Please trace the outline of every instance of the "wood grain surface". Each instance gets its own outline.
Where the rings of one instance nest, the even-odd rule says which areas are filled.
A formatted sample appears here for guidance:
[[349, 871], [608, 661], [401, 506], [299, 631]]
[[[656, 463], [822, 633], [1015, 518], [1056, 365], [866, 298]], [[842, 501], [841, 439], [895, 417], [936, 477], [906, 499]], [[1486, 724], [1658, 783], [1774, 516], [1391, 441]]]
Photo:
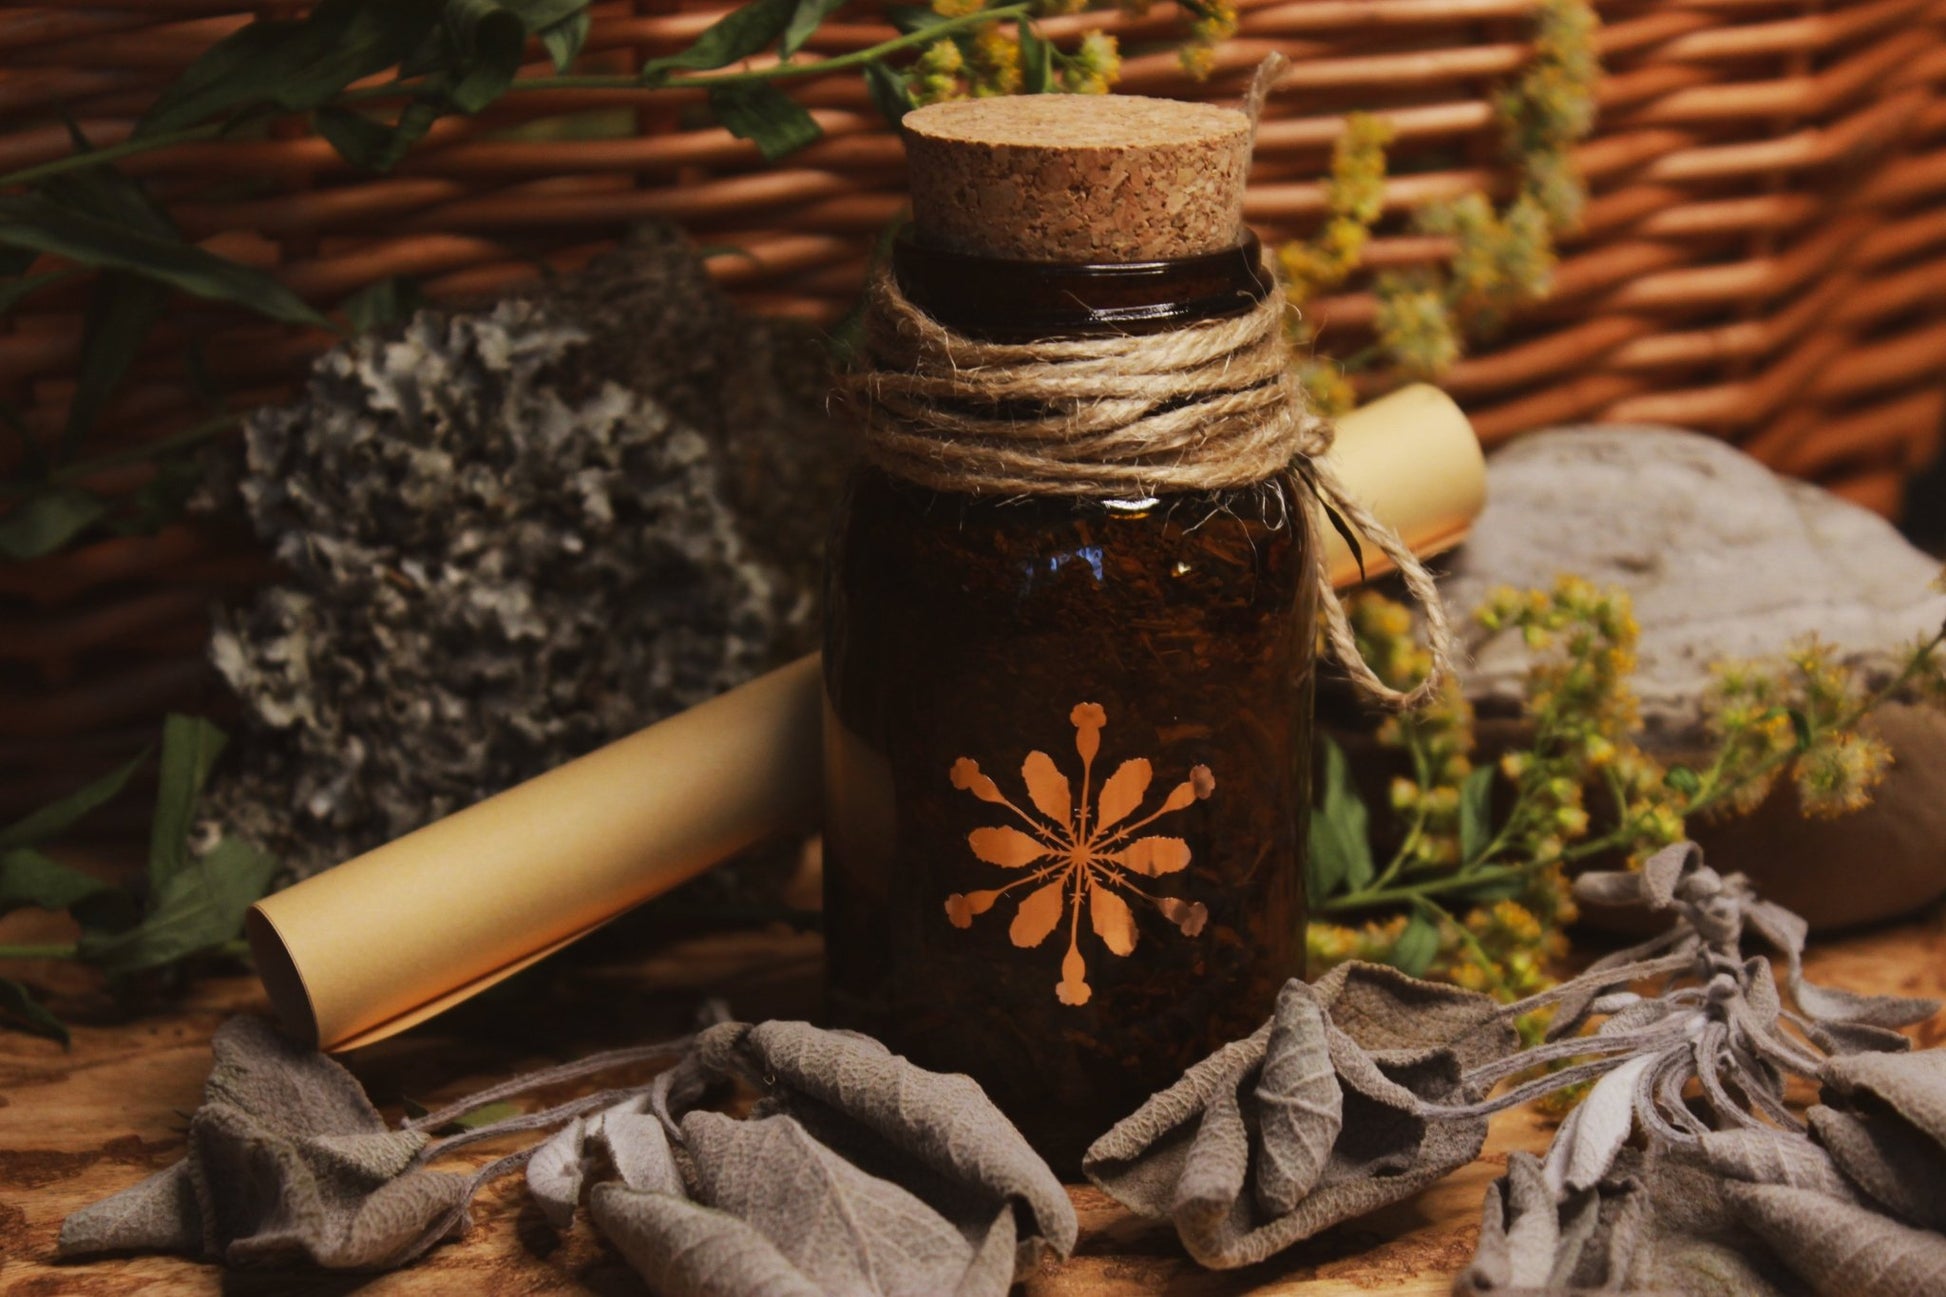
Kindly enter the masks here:
[[[143, 1256], [73, 1265], [54, 1260], [62, 1216], [171, 1163], [181, 1155], [186, 1116], [198, 1102], [212, 1032], [231, 1014], [265, 1011], [255, 980], [236, 972], [202, 978], [138, 1016], [126, 1016], [84, 972], [53, 964], [0, 966], [38, 984], [75, 1027], [72, 1049], [17, 1033], [0, 1031], [0, 1292], [9, 1297], [177, 1297], [224, 1294], [642, 1294], [642, 1282], [581, 1223], [558, 1236], [526, 1201], [518, 1176], [491, 1187], [476, 1201], [470, 1231], [406, 1270], [376, 1277], [289, 1271], [234, 1272], [179, 1258]], [[407, 1036], [360, 1051], [345, 1060], [390, 1118], [407, 1098], [430, 1103], [457, 1097], [514, 1072], [602, 1048], [679, 1035], [707, 997], [723, 998], [740, 1018], [808, 1016], [816, 1012], [820, 971], [818, 938], [779, 930], [686, 934], [622, 924]], [[1442, 1294], [1471, 1254], [1481, 1197], [1512, 1149], [1545, 1147], [1552, 1125], [1529, 1111], [1500, 1116], [1482, 1158], [1411, 1201], [1340, 1227], [1257, 1268], [1227, 1273], [1205, 1272], [1188, 1260], [1167, 1227], [1136, 1220], [1092, 1188], [1072, 1189], [1083, 1227], [1077, 1255], [1029, 1276], [1026, 1297], [1120, 1297], [1164, 1292], [1187, 1297]], [[1946, 915], [1936, 910], [1915, 920], [1819, 945], [1808, 960], [1813, 978], [1849, 988], [1946, 997]], [[59, 932], [17, 914], [0, 923], [0, 941], [53, 939]], [[1946, 1039], [1944, 1015], [1915, 1031], [1922, 1046]], [[450, 1159], [479, 1164], [509, 1146], [478, 1146]]]

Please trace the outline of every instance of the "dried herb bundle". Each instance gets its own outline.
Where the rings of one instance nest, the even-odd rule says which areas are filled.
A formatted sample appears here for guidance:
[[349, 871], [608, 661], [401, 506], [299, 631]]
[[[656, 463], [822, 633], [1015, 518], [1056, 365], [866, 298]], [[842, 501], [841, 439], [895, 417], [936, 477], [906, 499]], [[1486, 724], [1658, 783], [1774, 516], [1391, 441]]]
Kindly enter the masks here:
[[246, 707], [243, 769], [214, 788], [216, 818], [266, 845], [300, 876], [372, 847], [722, 691], [807, 646], [821, 508], [839, 457], [821, 411], [823, 374], [794, 351], [795, 333], [741, 317], [712, 285], [692, 249], [669, 230], [646, 230], [578, 276], [475, 312], [422, 312], [400, 329], [363, 338], [320, 359], [300, 401], [253, 415], [247, 427], [248, 467], [240, 488], [253, 520], [290, 574], [217, 627], [211, 655]]
[[[302, 1262], [337, 1271], [395, 1268], [466, 1228], [468, 1203], [484, 1183], [526, 1165], [529, 1191], [556, 1227], [568, 1227], [585, 1193], [590, 1219], [658, 1292], [671, 1297], [740, 1297], [747, 1293], [1001, 1296], [1045, 1252], [1066, 1256], [1075, 1242], [1078, 1221], [1061, 1183], [969, 1079], [918, 1070], [867, 1038], [793, 1022], [717, 1023], [692, 1039], [611, 1052], [528, 1075], [388, 1129], [351, 1075], [329, 1057], [294, 1047], [261, 1020], [230, 1021], [214, 1039], [215, 1063], [182, 1162], [66, 1220], [60, 1240], [65, 1257], [131, 1250], [177, 1251], [241, 1266]], [[488, 1122], [469, 1121], [522, 1093], [677, 1054], [682, 1059], [647, 1085], [599, 1092], [547, 1109]], [[554, 1136], [463, 1175], [425, 1169], [441, 1153], [489, 1138], [559, 1127]], [[733, 1082], [755, 1087], [760, 1097], [745, 1121], [700, 1106], [727, 1096]]]
[[[1136, 1213], [1171, 1220], [1189, 1253], [1211, 1268], [1248, 1266], [1336, 1223], [1408, 1196], [1478, 1155], [1489, 1114], [1572, 1084], [1594, 1082], [1544, 1159], [1517, 1153], [1488, 1197], [1477, 1255], [1456, 1283], [1461, 1294], [1532, 1292], [1932, 1293], [1946, 1269], [1946, 1053], [1908, 1053], [1903, 1027], [1935, 1012], [1932, 1002], [1822, 988], [1802, 976], [1803, 923], [1679, 843], [1634, 872], [1583, 875], [1583, 899], [1633, 903], [1673, 921], [1669, 930], [1536, 997], [1509, 1005], [1372, 964], [1346, 964], [1312, 984], [1290, 981], [1262, 1029], [1215, 1052], [1099, 1140], [1087, 1156], [1088, 1176]], [[344, 1069], [246, 1020], [225, 1026], [185, 1162], [69, 1219], [62, 1235], [65, 1254], [144, 1248], [186, 1251], [242, 1264], [302, 1259], [330, 1269], [396, 1266], [462, 1228], [477, 1186], [520, 1165], [546, 1217], [566, 1228], [585, 1199], [590, 1219], [659, 1291], [672, 1294], [1002, 1293], [1035, 1258], [1073, 1249], [1076, 1216], [1055, 1176], [970, 1079], [920, 1070], [866, 1037], [793, 1023], [715, 1024], [692, 1040], [614, 1052], [524, 1077], [388, 1130]], [[646, 1086], [606, 1091], [430, 1140], [427, 1133], [518, 1094], [679, 1052], [681, 1059]], [[558, 1127], [554, 1136], [462, 1177], [425, 1170], [431, 1157], [480, 1139]], [[1550, 1005], [1556, 1012], [1549, 1042], [1520, 1051], [1513, 1019]], [[1823, 1100], [1801, 1120], [1785, 1098], [1790, 1077], [1818, 1082]], [[711, 1110], [735, 1082], [759, 1093], [748, 1120]], [[1781, 988], [1768, 959], [1744, 952], [1746, 936], [1766, 942], [1784, 961]]]
[[[1567, 945], [1562, 930], [1577, 914], [1567, 872], [1615, 856], [1638, 862], [1683, 837], [1689, 823], [1752, 811], [1777, 782], [1789, 780], [1806, 814], [1835, 818], [1866, 806], [1891, 757], [1873, 728], [1872, 713], [1890, 698], [1946, 698], [1946, 633], [1915, 642], [1881, 673], [1854, 668], [1831, 645], [1803, 641], [1767, 661], [1717, 663], [1703, 707], [1711, 746], [1695, 765], [1666, 764], [1644, 749], [1634, 675], [1638, 629], [1627, 593], [1564, 575], [1551, 590], [1497, 589], [1473, 615], [1484, 637], [1518, 636], [1530, 655], [1520, 698], [1528, 736], [1489, 765], [1481, 763], [1474, 711], [1457, 686], [1424, 710], [1385, 719], [1375, 738], [1401, 764], [1383, 808], [1361, 800], [1344, 754], [1328, 742], [1308, 855], [1312, 912], [1308, 954], [1313, 971], [1350, 959], [1371, 959], [1515, 1000], [1544, 988]], [[1348, 603], [1361, 650], [1388, 682], [1408, 687], [1428, 669], [1405, 606], [1367, 591]], [[1390, 909], [1395, 913], [1351, 927], [1345, 920]], [[1389, 853], [1373, 851], [1374, 841], [1396, 844]]]
[[[1094, 1145], [1088, 1175], [1133, 1211], [1171, 1220], [1192, 1256], [1217, 1268], [1251, 1264], [1342, 1219], [1405, 1196], [1477, 1154], [1488, 1114], [1581, 1083], [1594, 1086], [1561, 1128], [1545, 1161], [1518, 1154], [1488, 1201], [1478, 1256], [1460, 1281], [1461, 1292], [1602, 1290], [1765, 1293], [1808, 1283], [1818, 1292], [1925, 1292], [1946, 1270], [1939, 1189], [1946, 1186], [1946, 1054], [1904, 1055], [1910, 1041], [1897, 1031], [1936, 1012], [1933, 1001], [1855, 994], [1809, 983], [1802, 975], [1803, 920], [1707, 867], [1693, 843], [1662, 850], [1638, 872], [1589, 872], [1574, 884], [1580, 900], [1635, 905], [1675, 921], [1665, 933], [1604, 959], [1573, 980], [1508, 1006], [1361, 963], [1340, 966], [1311, 988], [1293, 982], [1260, 1032], [1213, 1055]], [[1542, 1008], [1554, 1010], [1547, 1042], [1518, 1051], [1509, 1023]], [[1824, 1102], [1802, 1121], [1785, 1100], [1788, 1077], [1822, 1082]], [[1745, 936], [1757, 937], [1783, 957], [1782, 990], [1767, 958], [1745, 954]]]

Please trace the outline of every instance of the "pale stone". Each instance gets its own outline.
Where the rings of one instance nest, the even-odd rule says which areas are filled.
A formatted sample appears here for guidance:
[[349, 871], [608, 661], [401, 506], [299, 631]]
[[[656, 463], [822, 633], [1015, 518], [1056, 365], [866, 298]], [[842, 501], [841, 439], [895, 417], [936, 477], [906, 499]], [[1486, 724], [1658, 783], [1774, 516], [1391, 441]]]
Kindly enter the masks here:
[[[1613, 425], [1562, 429], [1523, 437], [1489, 459], [1488, 504], [1442, 586], [1453, 609], [1468, 615], [1495, 586], [1549, 587], [1565, 572], [1630, 592], [1641, 628], [1636, 679], [1646, 732], [1658, 747], [1696, 739], [1700, 701], [1712, 662], [1771, 656], [1810, 633], [1839, 648], [1841, 659], [1880, 674], [1912, 643], [1946, 619], [1946, 598], [1931, 587], [1940, 563], [1908, 544], [1886, 520], [1817, 488], [1781, 478], [1751, 458], [1711, 437], [1659, 427]], [[1516, 707], [1527, 654], [1516, 636], [1501, 636], [1474, 648], [1465, 676], [1468, 692], [1489, 711]]]
[[[1935, 630], [1946, 615], [1946, 598], [1931, 587], [1940, 563], [1909, 544], [1882, 518], [1817, 488], [1778, 477], [1750, 457], [1713, 438], [1666, 428], [1614, 425], [1564, 429], [1527, 436], [1489, 458], [1488, 505], [1442, 586], [1455, 614], [1468, 617], [1493, 587], [1547, 588], [1564, 572], [1630, 592], [1641, 631], [1635, 684], [1641, 697], [1646, 746], [1667, 761], [1696, 761], [1705, 742], [1699, 708], [1712, 663], [1731, 658], [1773, 658], [1793, 641], [1815, 633], [1868, 676], [1882, 681], [1916, 639]], [[1746, 871], [1766, 895], [1803, 914], [1817, 929], [1843, 927], [1904, 913], [1946, 894], [1946, 716], [1931, 705], [1892, 705], [1880, 713], [1880, 732], [1894, 752], [1895, 764], [1867, 810], [1834, 820], [1806, 821], [1787, 779], [1752, 817], [1690, 826], [1718, 867]], [[1523, 741], [1515, 714], [1527, 655], [1517, 636], [1474, 642], [1464, 682], [1481, 713], [1484, 747]]]

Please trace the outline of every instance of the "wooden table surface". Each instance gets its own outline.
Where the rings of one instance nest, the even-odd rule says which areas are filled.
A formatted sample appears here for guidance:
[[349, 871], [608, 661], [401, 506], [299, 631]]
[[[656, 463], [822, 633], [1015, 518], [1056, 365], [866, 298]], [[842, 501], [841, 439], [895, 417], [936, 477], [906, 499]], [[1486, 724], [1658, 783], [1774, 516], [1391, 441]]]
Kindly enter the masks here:
[[[4, 1297], [245, 1294], [642, 1294], [644, 1286], [583, 1222], [557, 1236], [528, 1202], [517, 1175], [489, 1188], [475, 1203], [471, 1230], [409, 1269], [377, 1277], [286, 1271], [234, 1272], [179, 1258], [145, 1256], [81, 1264], [55, 1262], [55, 1242], [63, 1215], [169, 1164], [182, 1154], [186, 1116], [198, 1102], [212, 1032], [229, 1015], [265, 1010], [255, 980], [237, 973], [198, 980], [159, 1010], [124, 1020], [84, 971], [47, 964], [0, 966], [0, 971], [50, 987], [55, 1005], [75, 1024], [73, 1048], [0, 1030], [0, 1292]], [[431, 1103], [458, 1097], [514, 1072], [598, 1049], [662, 1038], [685, 1031], [704, 996], [720, 996], [743, 1018], [810, 1016], [817, 1006], [819, 939], [780, 931], [676, 937], [635, 926], [618, 926], [409, 1035], [360, 1051], [345, 1060], [389, 1117], [397, 1117], [405, 1098]], [[1481, 1158], [1410, 1202], [1346, 1225], [1247, 1272], [1207, 1273], [1188, 1261], [1168, 1227], [1134, 1219], [1093, 1188], [1072, 1189], [1083, 1227], [1076, 1256], [1029, 1276], [1026, 1297], [1114, 1297], [1165, 1292], [1190, 1297], [1253, 1293], [1309, 1297], [1358, 1293], [1441, 1295], [1471, 1254], [1482, 1195], [1512, 1149], [1543, 1149], [1551, 1124], [1528, 1111], [1498, 1117]], [[1808, 962], [1813, 979], [1857, 989], [1946, 997], [1946, 916], [1936, 910], [1915, 920], [1816, 946]], [[0, 922], [0, 941], [49, 938], [47, 929], [30, 935], [18, 913]], [[471, 1148], [439, 1165], [484, 1162], [504, 1146]], [[1946, 1039], [1944, 1015], [1914, 1033], [1924, 1046]]]

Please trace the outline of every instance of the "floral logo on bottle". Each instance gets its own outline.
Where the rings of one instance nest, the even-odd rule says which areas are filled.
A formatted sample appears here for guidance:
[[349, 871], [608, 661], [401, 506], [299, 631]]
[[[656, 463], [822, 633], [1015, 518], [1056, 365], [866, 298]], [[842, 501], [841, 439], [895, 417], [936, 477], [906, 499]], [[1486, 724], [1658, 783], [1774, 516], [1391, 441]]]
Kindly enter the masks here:
[[1056, 993], [1060, 1002], [1079, 1007], [1092, 997], [1078, 935], [1084, 906], [1091, 929], [1113, 955], [1128, 956], [1137, 944], [1138, 930], [1126, 896], [1152, 906], [1187, 937], [1200, 934], [1208, 917], [1204, 904], [1149, 893], [1135, 880], [1182, 872], [1191, 862], [1191, 847], [1182, 837], [1138, 834], [1150, 824], [1212, 795], [1216, 781], [1208, 767], [1196, 765], [1153, 811], [1136, 819], [1154, 776], [1150, 761], [1141, 757], [1124, 761], [1095, 793], [1091, 775], [1107, 713], [1096, 703], [1081, 703], [1070, 714], [1081, 764], [1080, 795], [1049, 755], [1037, 750], [1028, 754], [1021, 771], [1035, 815], [1008, 799], [972, 758], [960, 757], [950, 769], [952, 786], [1010, 811], [1025, 828], [1003, 825], [974, 829], [967, 839], [974, 856], [990, 865], [1027, 872], [1002, 888], [949, 895], [944, 906], [951, 924], [964, 929], [1009, 893], [1031, 888], [1019, 901], [1008, 935], [1020, 949], [1039, 947], [1065, 920], [1069, 943]]

